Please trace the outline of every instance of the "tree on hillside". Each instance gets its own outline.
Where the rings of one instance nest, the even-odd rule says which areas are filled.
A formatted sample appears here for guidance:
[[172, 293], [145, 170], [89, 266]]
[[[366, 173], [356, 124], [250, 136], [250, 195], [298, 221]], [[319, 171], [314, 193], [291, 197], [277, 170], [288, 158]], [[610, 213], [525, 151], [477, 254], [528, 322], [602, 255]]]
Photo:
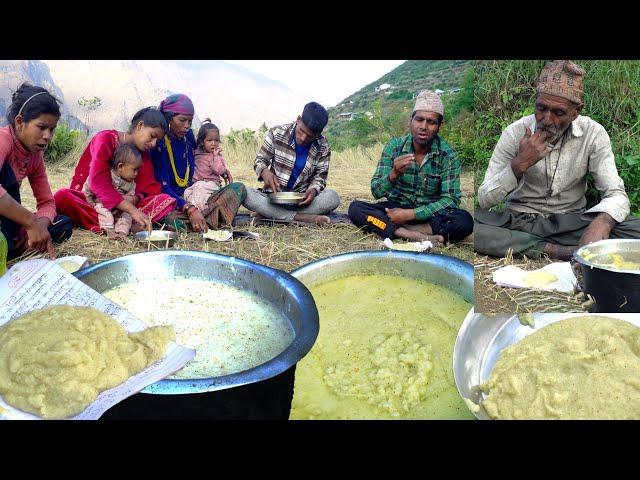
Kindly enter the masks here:
[[82, 108], [84, 112], [84, 116], [85, 124], [87, 130], [87, 134], [89, 134], [91, 129], [90, 126], [92, 118], [93, 112], [99, 108], [102, 104], [101, 98], [95, 96], [92, 98], [87, 98], [83, 97], [78, 100], [78, 105]]

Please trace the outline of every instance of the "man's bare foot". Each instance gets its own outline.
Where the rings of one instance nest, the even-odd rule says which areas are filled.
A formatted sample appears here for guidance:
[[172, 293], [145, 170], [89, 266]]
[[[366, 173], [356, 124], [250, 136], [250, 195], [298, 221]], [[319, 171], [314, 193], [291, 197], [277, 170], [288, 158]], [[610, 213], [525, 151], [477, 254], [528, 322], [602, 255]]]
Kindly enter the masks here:
[[439, 246], [443, 245], [445, 241], [443, 236], [439, 235], [429, 235], [416, 230], [409, 229], [403, 226], [396, 229], [395, 236], [405, 239], [415, 241], [431, 241], [435, 246]]
[[567, 261], [571, 260], [574, 252], [578, 249], [578, 246], [567, 246], [557, 245], [549, 243], [545, 243], [543, 251], [549, 258]]
[[330, 217], [323, 215], [318, 215], [308, 214], [296, 213], [292, 220], [297, 221], [309, 223], [313, 223], [317, 225], [326, 225], [330, 224]]

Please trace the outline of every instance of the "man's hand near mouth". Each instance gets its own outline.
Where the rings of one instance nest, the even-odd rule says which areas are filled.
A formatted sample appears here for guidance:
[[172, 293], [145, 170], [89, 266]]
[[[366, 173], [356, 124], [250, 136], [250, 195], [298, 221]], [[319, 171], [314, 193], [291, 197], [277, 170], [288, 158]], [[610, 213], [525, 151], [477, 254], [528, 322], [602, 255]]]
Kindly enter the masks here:
[[511, 166], [514, 174], [519, 181], [528, 169], [546, 156], [552, 150], [547, 141], [552, 135], [546, 130], [538, 129], [533, 135], [529, 128], [525, 126], [525, 134], [519, 144], [519, 149], [518, 153], [511, 162]]

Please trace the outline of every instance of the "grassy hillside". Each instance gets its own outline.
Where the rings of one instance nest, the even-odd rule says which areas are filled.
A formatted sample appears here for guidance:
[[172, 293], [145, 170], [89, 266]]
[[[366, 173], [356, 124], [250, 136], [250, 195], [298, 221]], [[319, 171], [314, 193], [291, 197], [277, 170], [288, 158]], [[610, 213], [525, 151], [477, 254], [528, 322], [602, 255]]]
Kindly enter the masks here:
[[[470, 67], [471, 62], [466, 60], [439, 60], [435, 61], [415, 60], [410, 60], [405, 62], [380, 78], [351, 95], [334, 107], [328, 108], [332, 120], [336, 118], [338, 114], [348, 112], [361, 112], [370, 111], [376, 100], [405, 103], [403, 100], [411, 100], [415, 94], [424, 89], [434, 90], [438, 89], [447, 90], [459, 87], [463, 73]], [[390, 88], [380, 91], [375, 88], [386, 83], [391, 84]]]
[[[392, 137], [404, 134], [408, 131], [408, 121], [418, 92], [425, 89], [435, 90], [439, 89], [445, 92], [442, 97], [445, 104], [445, 120], [449, 122], [449, 126], [444, 128], [443, 135], [462, 109], [471, 111], [473, 103], [473, 75], [472, 62], [465, 60], [439, 60], [435, 61], [411, 60], [405, 62], [390, 72], [346, 98], [336, 106], [329, 108], [329, 121], [325, 134], [331, 143], [333, 149], [338, 151], [360, 145], [367, 146], [379, 142], [386, 142]], [[389, 84], [389, 88], [380, 90], [379, 86]], [[352, 113], [351, 117], [341, 117], [340, 114]], [[462, 89], [456, 93], [450, 93], [451, 89]]]

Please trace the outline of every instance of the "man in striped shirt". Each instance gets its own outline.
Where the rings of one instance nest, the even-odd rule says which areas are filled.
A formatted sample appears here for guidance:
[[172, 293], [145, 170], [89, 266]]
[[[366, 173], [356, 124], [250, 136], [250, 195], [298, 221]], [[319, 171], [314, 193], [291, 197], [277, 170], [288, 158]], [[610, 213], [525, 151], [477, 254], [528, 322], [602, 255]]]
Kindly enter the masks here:
[[[255, 159], [254, 168], [259, 180], [263, 180], [265, 187], [261, 190], [248, 188], [244, 206], [264, 218], [286, 222], [297, 221], [320, 224], [327, 224], [331, 222], [327, 215], [338, 207], [340, 200], [338, 194], [333, 190], [325, 188], [331, 153], [329, 143], [321, 133], [328, 121], [328, 114], [325, 108], [314, 101], [305, 106], [302, 113], [294, 123], [277, 126], [267, 132], [262, 146]], [[284, 206], [272, 204], [266, 194], [279, 191], [296, 192], [304, 194], [302, 201], [297, 206]]]
[[349, 216], [355, 225], [384, 237], [422, 241], [429, 240], [434, 243], [457, 242], [472, 233], [474, 221], [468, 212], [458, 208], [461, 199], [460, 182], [460, 164], [455, 152], [438, 134], [443, 120], [444, 108], [438, 95], [429, 91], [422, 91], [418, 96], [410, 121], [410, 134], [390, 140], [385, 147], [371, 182], [371, 191], [375, 199], [386, 197], [386, 201], [372, 203], [355, 200], [349, 207]]

